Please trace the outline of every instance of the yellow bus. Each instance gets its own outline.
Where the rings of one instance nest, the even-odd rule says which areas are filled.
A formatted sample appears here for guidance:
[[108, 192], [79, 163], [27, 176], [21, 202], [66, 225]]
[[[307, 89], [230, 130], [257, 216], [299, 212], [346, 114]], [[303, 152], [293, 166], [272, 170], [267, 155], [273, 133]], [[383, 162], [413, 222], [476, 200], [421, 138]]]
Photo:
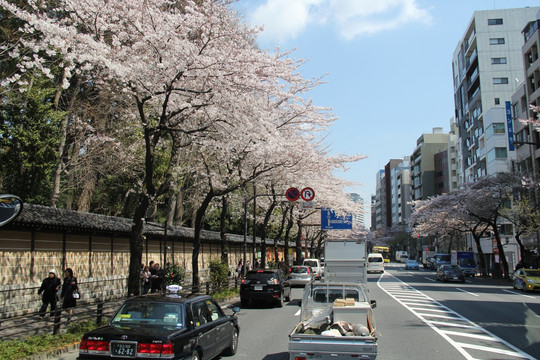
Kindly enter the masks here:
[[378, 253], [382, 254], [383, 258], [384, 258], [384, 262], [389, 263], [390, 261], [390, 248], [385, 246], [373, 246], [372, 252], [374, 253]]

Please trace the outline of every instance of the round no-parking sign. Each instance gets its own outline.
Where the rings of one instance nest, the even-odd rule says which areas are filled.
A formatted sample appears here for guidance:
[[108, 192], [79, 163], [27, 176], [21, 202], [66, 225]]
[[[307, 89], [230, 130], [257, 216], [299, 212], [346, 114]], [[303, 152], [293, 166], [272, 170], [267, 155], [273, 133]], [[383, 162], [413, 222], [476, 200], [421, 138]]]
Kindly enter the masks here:
[[288, 189], [287, 190], [285, 194], [286, 198], [290, 201], [297, 201], [300, 196], [300, 191], [296, 188], [292, 187]]

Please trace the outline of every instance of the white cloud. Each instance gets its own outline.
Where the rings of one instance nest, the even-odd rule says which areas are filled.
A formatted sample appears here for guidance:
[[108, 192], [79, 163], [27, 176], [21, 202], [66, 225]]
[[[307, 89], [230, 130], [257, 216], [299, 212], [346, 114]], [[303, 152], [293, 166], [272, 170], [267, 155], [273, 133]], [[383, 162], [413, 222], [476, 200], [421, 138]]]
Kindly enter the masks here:
[[315, 24], [324, 24], [334, 26], [342, 38], [350, 40], [358, 36], [396, 29], [412, 23], [422, 23], [427, 25], [431, 24], [432, 18], [427, 9], [420, 8], [415, 0], [270, 0], [266, 0], [263, 4], [257, 7], [250, 15], [250, 21], [255, 25], [264, 25], [265, 29], [260, 40], [280, 43], [290, 39], [294, 39], [310, 25]]

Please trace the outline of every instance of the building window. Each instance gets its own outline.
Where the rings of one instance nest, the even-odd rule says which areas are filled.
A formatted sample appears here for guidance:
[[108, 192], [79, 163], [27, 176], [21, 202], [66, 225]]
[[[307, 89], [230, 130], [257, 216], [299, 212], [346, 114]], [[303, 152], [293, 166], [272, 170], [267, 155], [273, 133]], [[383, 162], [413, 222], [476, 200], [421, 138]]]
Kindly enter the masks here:
[[505, 123], [493, 123], [493, 129], [495, 134], [505, 134], [506, 132], [506, 128]]
[[496, 18], [494, 19], [488, 19], [488, 25], [502, 25], [503, 23], [503, 19], [501, 18]]
[[491, 63], [492, 65], [501, 64], [507, 64], [507, 61], [506, 57], [502, 57], [498, 58], [491, 58]]
[[488, 152], [487, 157], [487, 161], [489, 162], [498, 159], [506, 159], [507, 157], [507, 151], [506, 147], [496, 147]]
[[498, 45], [505, 44], [505, 39], [503, 38], [490, 38], [490, 45]]
[[494, 101], [495, 106], [496, 105], [500, 105], [500, 98], [495, 98]]
[[497, 85], [498, 84], [508, 84], [508, 78], [493, 78], [493, 84]]

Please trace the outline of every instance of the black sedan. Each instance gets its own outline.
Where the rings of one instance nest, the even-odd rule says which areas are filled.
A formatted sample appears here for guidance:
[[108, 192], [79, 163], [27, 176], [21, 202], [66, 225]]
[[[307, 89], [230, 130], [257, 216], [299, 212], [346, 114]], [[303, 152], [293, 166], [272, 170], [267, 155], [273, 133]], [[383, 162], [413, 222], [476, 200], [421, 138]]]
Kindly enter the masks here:
[[270, 269], [268, 270], [254, 270], [248, 271], [246, 275], [241, 282], [240, 293], [241, 303], [244, 307], [249, 305], [250, 301], [257, 302], [269, 302], [277, 304], [277, 306], [282, 307], [285, 301], [290, 301], [291, 290], [291, 286], [290, 282], [279, 269]]
[[459, 266], [455, 265], [441, 265], [438, 269], [436, 273], [437, 279], [438, 280], [446, 282], [451, 281], [459, 281], [463, 283], [465, 282], [465, 278], [464, 274], [462, 270]]
[[84, 334], [80, 344], [79, 360], [89, 360], [119, 358], [128, 359], [153, 359], [157, 358], [195, 360], [209, 360], [222, 355], [233, 355], [237, 352], [239, 329], [236, 313], [239, 309], [235, 307], [233, 315], [226, 315], [213, 298], [205, 295], [184, 297], [174, 294], [165, 295], [133, 297], [126, 300], [107, 325]]

